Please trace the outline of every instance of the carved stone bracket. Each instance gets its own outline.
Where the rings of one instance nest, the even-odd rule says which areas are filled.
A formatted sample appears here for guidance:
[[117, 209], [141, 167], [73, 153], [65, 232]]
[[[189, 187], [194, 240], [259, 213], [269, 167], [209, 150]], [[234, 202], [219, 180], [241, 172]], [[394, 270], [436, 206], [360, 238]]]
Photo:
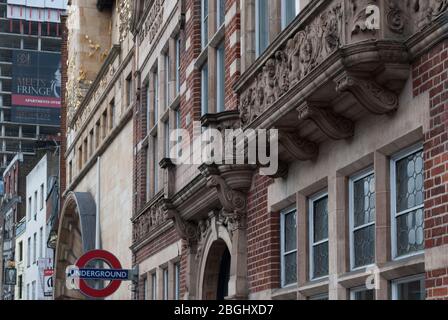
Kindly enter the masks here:
[[177, 232], [180, 237], [187, 242], [190, 247], [198, 243], [199, 237], [199, 231], [198, 226], [194, 223], [183, 219], [180, 214], [173, 206], [169, 200], [165, 199], [161, 203], [161, 208], [166, 214], [168, 219], [172, 219]]
[[332, 139], [339, 140], [350, 138], [354, 135], [354, 125], [352, 121], [336, 113], [328, 106], [322, 103], [304, 102], [297, 110], [299, 114], [299, 121], [311, 120], [317, 125], [322, 132]]
[[211, 188], [215, 188], [224, 211], [230, 214], [242, 214], [246, 212], [247, 207], [246, 194], [240, 191], [230, 188], [224, 178], [220, 175], [216, 165], [202, 165], [200, 168], [202, 174], [207, 180], [207, 186]]
[[297, 134], [288, 132], [284, 132], [280, 131], [279, 139], [280, 143], [291, 156], [298, 160], [303, 161], [311, 160], [316, 158], [318, 154], [318, 145], [315, 143], [305, 139], [300, 138]]
[[373, 80], [350, 73], [346, 72], [335, 79], [337, 87], [336, 88], [338, 92], [350, 92], [365, 109], [374, 114], [382, 115], [396, 111], [399, 106], [399, 100], [397, 94], [381, 86]]

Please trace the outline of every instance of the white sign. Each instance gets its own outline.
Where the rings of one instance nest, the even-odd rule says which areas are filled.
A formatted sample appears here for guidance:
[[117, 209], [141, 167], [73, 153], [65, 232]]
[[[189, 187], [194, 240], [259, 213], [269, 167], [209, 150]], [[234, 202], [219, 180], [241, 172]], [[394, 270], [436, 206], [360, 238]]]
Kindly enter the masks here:
[[7, 14], [7, 18], [12, 19], [16, 19], [39, 22], [45, 22], [60, 23], [60, 17], [61, 13], [67, 9], [67, 0], [8, 0]]

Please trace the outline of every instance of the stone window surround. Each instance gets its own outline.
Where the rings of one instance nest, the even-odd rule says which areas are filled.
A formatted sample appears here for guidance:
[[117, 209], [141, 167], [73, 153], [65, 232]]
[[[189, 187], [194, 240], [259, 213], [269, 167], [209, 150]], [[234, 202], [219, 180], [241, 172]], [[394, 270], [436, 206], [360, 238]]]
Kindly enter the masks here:
[[[348, 203], [349, 179], [357, 173], [372, 167], [375, 175], [376, 211], [375, 238], [375, 262], [379, 269], [379, 290], [376, 290], [375, 298], [379, 300], [392, 299], [392, 286], [394, 280], [417, 275], [424, 272], [424, 256], [422, 252], [396, 259], [392, 259], [392, 249], [391, 210], [390, 200], [391, 192], [390, 168], [391, 160], [395, 155], [407, 150], [415, 149], [423, 138], [411, 133], [382, 148], [338, 171], [334, 177], [327, 177], [296, 193], [298, 255], [297, 253], [298, 285], [273, 290], [270, 296], [274, 299], [296, 298], [303, 300], [314, 296], [328, 293], [330, 299], [350, 299], [350, 290], [358, 288], [364, 285], [367, 278], [371, 273], [368, 267], [350, 270], [350, 255]], [[309, 210], [309, 198], [327, 188], [328, 190], [329, 200], [329, 253], [330, 273], [329, 277], [315, 281], [309, 281], [309, 232], [308, 228]], [[330, 214], [335, 211], [347, 212], [336, 219]], [[334, 274], [339, 274], [335, 287], [331, 287], [331, 281]], [[340, 231], [344, 234], [342, 241], [332, 241]], [[292, 196], [283, 202], [292, 202]], [[334, 255], [337, 248], [337, 256]]]
[[175, 268], [176, 264], [180, 264], [180, 257], [176, 258], [168, 261], [156, 267], [145, 273], [142, 277], [144, 279], [146, 278], [148, 282], [147, 285], [147, 295], [146, 295], [149, 299], [153, 299], [152, 294], [153, 283], [152, 282], [152, 275], [156, 273], [156, 284], [157, 300], [163, 300], [163, 295], [164, 279], [163, 274], [164, 270], [168, 269], [168, 300], [175, 300], [175, 290], [176, 286], [175, 281]]

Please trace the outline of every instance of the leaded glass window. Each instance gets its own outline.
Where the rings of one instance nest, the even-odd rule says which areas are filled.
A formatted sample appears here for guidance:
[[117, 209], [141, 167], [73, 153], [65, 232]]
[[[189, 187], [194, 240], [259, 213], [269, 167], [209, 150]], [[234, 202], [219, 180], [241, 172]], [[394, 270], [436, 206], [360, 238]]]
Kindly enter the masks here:
[[311, 252], [311, 279], [321, 278], [328, 275], [328, 269], [329, 265], [328, 260], [328, 194], [311, 200], [310, 224]]
[[425, 275], [418, 275], [417, 276], [409, 277], [393, 281], [392, 284], [392, 296], [393, 300], [424, 300], [426, 296], [425, 287]]
[[287, 286], [293, 284], [297, 282], [297, 235], [296, 212], [295, 210], [289, 210], [291, 211], [286, 211], [281, 214], [281, 263], [282, 283], [282, 287]]
[[351, 234], [351, 262], [352, 268], [357, 268], [373, 264], [375, 260], [375, 175], [371, 172], [367, 172], [350, 179], [350, 194]]
[[394, 249], [395, 257], [405, 256], [424, 250], [424, 188], [423, 184], [424, 178], [424, 167], [423, 152], [421, 148], [417, 150], [400, 157], [393, 159], [393, 198], [394, 230]]

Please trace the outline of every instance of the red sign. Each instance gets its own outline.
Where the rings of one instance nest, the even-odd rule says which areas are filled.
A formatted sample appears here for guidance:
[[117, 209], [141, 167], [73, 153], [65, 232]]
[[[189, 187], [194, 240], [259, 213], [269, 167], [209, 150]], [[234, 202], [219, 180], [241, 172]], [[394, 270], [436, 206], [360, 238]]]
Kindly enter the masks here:
[[[80, 269], [85, 268], [89, 262], [96, 260], [102, 260], [112, 268], [117, 270], [122, 269], [121, 263], [119, 261], [113, 254], [107, 251], [101, 250], [94, 250], [88, 252], [79, 258], [75, 265]], [[107, 297], [111, 295], [117, 291], [121, 284], [121, 280], [112, 280], [106, 288], [101, 289], [97, 289], [90, 287], [84, 279], [79, 279], [79, 290], [87, 296], [94, 298], [103, 298]]]

